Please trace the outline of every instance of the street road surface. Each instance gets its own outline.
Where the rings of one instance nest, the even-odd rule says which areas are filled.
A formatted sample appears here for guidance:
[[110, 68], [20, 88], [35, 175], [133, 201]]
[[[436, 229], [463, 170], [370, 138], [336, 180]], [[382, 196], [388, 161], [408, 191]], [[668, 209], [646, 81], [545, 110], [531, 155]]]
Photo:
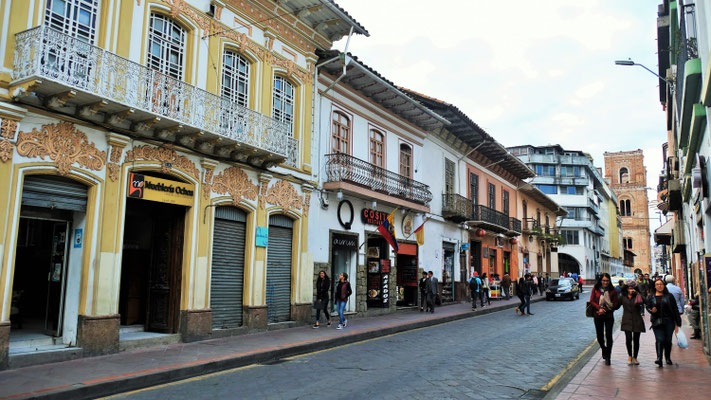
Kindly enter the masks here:
[[[402, 333], [274, 362], [267, 365], [260, 364], [115, 396], [119, 399], [411, 399], [485, 399], [542, 398], [544, 393], [539, 390], [560, 373], [589, 345], [595, 336], [592, 321], [583, 315], [587, 290], [578, 301], [540, 302], [532, 304], [533, 316], [518, 317], [513, 310], [509, 310]], [[347, 328], [357, 327], [358, 319], [352, 319]]]

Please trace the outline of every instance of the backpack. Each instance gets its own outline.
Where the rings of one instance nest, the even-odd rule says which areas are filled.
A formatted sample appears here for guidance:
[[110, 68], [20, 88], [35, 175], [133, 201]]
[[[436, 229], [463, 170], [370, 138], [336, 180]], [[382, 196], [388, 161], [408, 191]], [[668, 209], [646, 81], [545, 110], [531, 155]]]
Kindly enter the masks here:
[[477, 279], [474, 277], [472, 277], [469, 282], [469, 287], [471, 292], [479, 291], [479, 284], [477, 283]]

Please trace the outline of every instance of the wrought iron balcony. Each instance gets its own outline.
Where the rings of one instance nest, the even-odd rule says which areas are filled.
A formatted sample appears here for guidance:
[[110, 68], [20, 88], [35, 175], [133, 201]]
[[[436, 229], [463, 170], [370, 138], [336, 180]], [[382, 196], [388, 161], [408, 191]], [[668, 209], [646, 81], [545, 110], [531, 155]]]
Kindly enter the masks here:
[[422, 204], [428, 204], [432, 199], [432, 194], [429, 190], [429, 186], [405, 176], [400, 175], [378, 166], [344, 153], [325, 154], [326, 161], [325, 165], [327, 182], [346, 182], [395, 197]]
[[[505, 214], [485, 206], [481, 205], [473, 205], [471, 219], [467, 223], [473, 226], [479, 227], [490, 230], [497, 233], [504, 233], [513, 236], [518, 236], [521, 232], [521, 223], [519, 219], [511, 218]], [[519, 221], [514, 224], [512, 220]]]
[[522, 232], [526, 234], [540, 234], [541, 230], [538, 223], [536, 219], [532, 218], [524, 218], [522, 225]]
[[13, 95], [25, 102], [43, 105], [90, 120], [113, 129], [166, 141], [174, 141], [202, 152], [266, 167], [282, 163], [297, 167], [299, 155], [299, 141], [293, 138], [288, 125], [268, 116], [119, 56], [86, 42], [43, 25], [17, 34], [12, 87], [19, 88]]
[[447, 193], [442, 194], [442, 213], [443, 217], [452, 221], [459, 223], [467, 220], [472, 213], [473, 204], [472, 200], [457, 194]]

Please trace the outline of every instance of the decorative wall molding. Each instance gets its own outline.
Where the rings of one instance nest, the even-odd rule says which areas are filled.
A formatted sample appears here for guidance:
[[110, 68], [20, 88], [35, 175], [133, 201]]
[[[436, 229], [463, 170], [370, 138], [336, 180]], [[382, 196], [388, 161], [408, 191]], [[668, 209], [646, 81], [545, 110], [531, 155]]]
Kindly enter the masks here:
[[239, 204], [242, 198], [253, 201], [257, 199], [258, 186], [251, 181], [246, 173], [241, 168], [233, 166], [216, 175], [212, 184], [212, 191], [219, 194], [230, 194], [234, 205]]
[[2, 118], [2, 122], [0, 124], [0, 137], [10, 140], [14, 140], [18, 127], [17, 121], [10, 119], [6, 118]]
[[29, 132], [19, 132], [17, 142], [17, 150], [20, 155], [26, 157], [38, 157], [43, 160], [47, 157], [57, 164], [59, 175], [67, 175], [72, 164], [76, 163], [85, 168], [96, 171], [103, 169], [107, 158], [106, 151], [99, 151], [92, 142], [88, 141], [87, 135], [77, 129], [74, 124], [65, 121], [54, 124], [47, 124], [42, 126], [40, 132], [36, 128]]
[[4, 163], [12, 159], [14, 148], [13, 144], [8, 140], [4, 139], [0, 141], [0, 161]]
[[148, 145], [137, 146], [126, 152], [126, 154], [124, 162], [130, 162], [140, 160], [157, 161], [161, 163], [161, 173], [169, 173], [173, 167], [177, 167], [187, 172], [197, 180], [200, 181], [200, 174], [198, 169], [194, 163], [187, 158], [177, 154], [172, 145], [167, 144], [161, 147], [155, 147]]
[[301, 210], [303, 206], [303, 200], [291, 183], [285, 180], [280, 180], [269, 188], [266, 192], [266, 196], [263, 196], [263, 200], [270, 204], [278, 205], [283, 211], [296, 210]]

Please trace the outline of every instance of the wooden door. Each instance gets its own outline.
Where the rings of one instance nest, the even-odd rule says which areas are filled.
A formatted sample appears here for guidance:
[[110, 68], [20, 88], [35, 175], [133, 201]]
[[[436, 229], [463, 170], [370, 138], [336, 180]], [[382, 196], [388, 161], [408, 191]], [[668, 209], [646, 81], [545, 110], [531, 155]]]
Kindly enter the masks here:
[[177, 327], [179, 312], [180, 288], [182, 264], [183, 230], [184, 215], [176, 215], [163, 215], [155, 218], [153, 229], [153, 242], [148, 287], [148, 314], [146, 320], [147, 330], [156, 332], [173, 333], [177, 331]]

